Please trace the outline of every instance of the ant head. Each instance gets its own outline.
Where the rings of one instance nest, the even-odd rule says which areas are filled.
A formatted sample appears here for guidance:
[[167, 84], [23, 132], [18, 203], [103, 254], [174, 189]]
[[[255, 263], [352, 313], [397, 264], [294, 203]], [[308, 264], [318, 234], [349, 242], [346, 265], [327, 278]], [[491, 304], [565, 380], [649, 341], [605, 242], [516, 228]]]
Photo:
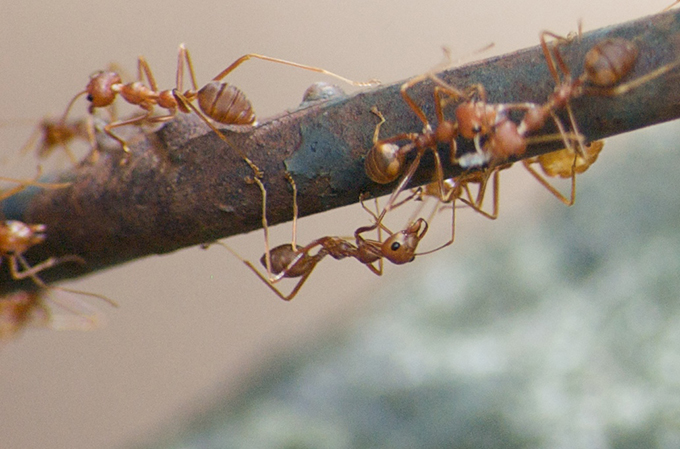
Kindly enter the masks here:
[[379, 141], [370, 150], [365, 159], [365, 170], [370, 179], [375, 182], [381, 184], [386, 184], [395, 180], [403, 171], [404, 152], [400, 151], [400, 147], [393, 143], [382, 143]]
[[44, 233], [46, 226], [42, 224], [29, 225], [19, 221], [13, 220], [7, 220], [0, 231], [0, 249], [5, 253], [22, 254], [31, 247], [44, 241], [47, 237]]
[[469, 140], [470, 140], [481, 134], [485, 134], [489, 132], [489, 128], [488, 123], [494, 123], [496, 115], [496, 110], [492, 107], [483, 102], [477, 101], [470, 101], [461, 104], [457, 107], [455, 113], [460, 135]]
[[420, 217], [407, 228], [390, 236], [382, 245], [381, 250], [384, 257], [394, 264], [404, 264], [413, 261], [415, 257], [415, 252], [420, 241], [428, 230], [428, 223]]
[[90, 80], [86, 88], [87, 98], [91, 103], [91, 108], [104, 107], [111, 105], [115, 99], [117, 92], [113, 89], [113, 85], [122, 83], [120, 76], [114, 72], [99, 71], [91, 75]]

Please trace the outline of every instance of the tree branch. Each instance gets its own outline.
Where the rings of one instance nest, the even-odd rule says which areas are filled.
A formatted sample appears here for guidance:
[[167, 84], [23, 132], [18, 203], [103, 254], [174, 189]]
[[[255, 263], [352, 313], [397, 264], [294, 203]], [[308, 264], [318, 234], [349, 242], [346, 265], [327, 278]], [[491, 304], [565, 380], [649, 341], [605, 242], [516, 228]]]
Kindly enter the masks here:
[[[86, 266], [67, 264], [40, 273], [48, 281], [74, 277], [153, 254], [160, 254], [261, 228], [261, 190], [244, 180], [253, 174], [234, 149], [238, 148], [265, 172], [263, 180], [268, 192], [268, 219], [273, 224], [292, 219], [292, 193], [283, 171], [291, 172], [298, 186], [301, 217], [357, 202], [362, 191], [377, 195], [388, 194], [395, 185], [376, 185], [364, 173], [363, 158], [370, 147], [377, 117], [369, 111], [376, 105], [387, 119], [381, 130], [382, 136], [421, 131], [422, 124], [401, 98], [398, 83], [358, 93], [300, 105], [299, 109], [265, 120], [258, 127], [224, 127], [229, 146], [194, 115], [181, 114], [154, 133], [132, 126], [122, 128], [132, 153], [126, 160], [118, 144], [99, 135], [100, 156], [58, 176], [58, 180], [73, 182], [68, 188], [53, 190], [28, 189], [2, 203], [6, 218], [47, 225], [47, 240], [26, 253], [31, 263], [53, 256], [76, 254], [88, 261]], [[581, 131], [590, 140], [596, 140], [680, 117], [680, 79], [674, 71], [621, 96], [613, 97], [584, 96], [571, 102]], [[490, 103], [544, 102], [555, 86], [539, 46], [446, 71], [439, 76], [459, 88], [480, 82], [487, 89]], [[565, 61], [576, 77], [581, 73], [585, 52], [605, 37], [623, 37], [636, 42], [641, 52], [630, 80], [680, 58], [680, 11], [673, 11], [584, 34], [581, 40], [561, 47]], [[412, 96], [434, 121], [432, 83], [426, 81], [412, 88]], [[6, 268], [0, 271], [0, 294], [29, 285], [12, 280]], [[432, 159], [425, 156], [413, 185], [432, 180]], [[560, 142], [530, 147], [527, 157], [560, 148]], [[447, 177], [460, 173], [458, 167], [446, 166]], [[554, 128], [546, 127], [546, 133], [555, 133]]]

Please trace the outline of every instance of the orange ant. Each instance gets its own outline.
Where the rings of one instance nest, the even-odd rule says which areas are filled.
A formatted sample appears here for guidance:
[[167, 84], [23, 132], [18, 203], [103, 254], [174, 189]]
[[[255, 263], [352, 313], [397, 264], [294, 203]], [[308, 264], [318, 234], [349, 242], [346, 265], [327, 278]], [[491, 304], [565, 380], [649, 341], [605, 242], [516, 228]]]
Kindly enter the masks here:
[[58, 146], [66, 153], [73, 165], [77, 165], [78, 161], [75, 155], [69, 146], [69, 143], [77, 139], [86, 140], [94, 147], [95, 137], [91, 130], [95, 127], [90, 124], [84, 119], [66, 121], [45, 118], [39, 122], [37, 127], [28, 140], [21, 148], [20, 153], [24, 154], [36, 148], [37, 155], [40, 160], [49, 157]]
[[[451, 162], [467, 168], [486, 165], [490, 159], [467, 159], [467, 154], [458, 158], [456, 139], [459, 135], [474, 140], [478, 149], [478, 154], [484, 156], [488, 153], [481, 151], [480, 136], [484, 133], [490, 133], [493, 126], [493, 147], [509, 152], [508, 148], [514, 145], [512, 130], [516, 130], [516, 125], [507, 118], [506, 110], [521, 107], [526, 109], [526, 104], [494, 105], [486, 103], [484, 88], [480, 85], [474, 85], [465, 92], [459, 90], [442, 81], [430, 72], [412, 79], [401, 86], [401, 95], [404, 100], [425, 125], [422, 133], [404, 133], [385, 139], [378, 139], [380, 127], [385, 121], [384, 116], [374, 107], [370, 110], [381, 119], [375, 129], [373, 139], [374, 144], [365, 159], [365, 169], [367, 174], [373, 181], [383, 184], [389, 183], [401, 175], [399, 183], [394, 190], [380, 216], [381, 222], [387, 212], [403, 202], [396, 201], [416, 171], [422, 157], [427, 149], [431, 149], [435, 159], [435, 181], [428, 187], [430, 195], [438, 197], [441, 202], [448, 203], [460, 198], [466, 204], [488, 218], [496, 219], [498, 204], [498, 174], [494, 169], [501, 161], [493, 162], [492, 168], [481, 174], [467, 173], [446, 185], [441, 162], [436, 146], [440, 143], [449, 144]], [[427, 78], [433, 78], [437, 84], [434, 88], [435, 112], [437, 119], [437, 127], [433, 129], [424, 112], [408, 94], [407, 89]], [[494, 189], [494, 212], [490, 214], [484, 211], [481, 206], [487, 181], [493, 175]], [[456, 108], [457, 121], [445, 119], [443, 111], [446, 100], [463, 98], [467, 100]], [[406, 155], [415, 149], [417, 155], [404, 172], [404, 166]], [[469, 189], [469, 184], [479, 184], [478, 197], [474, 200]], [[475, 92], [479, 93], [482, 98], [481, 102], [472, 100]], [[520, 136], [524, 150], [528, 140]], [[401, 146], [394, 143], [404, 140], [409, 141]], [[467, 199], [461, 197], [465, 191]], [[486, 123], [492, 119], [493, 125]], [[452, 244], [452, 240], [443, 246]]]
[[[382, 275], [384, 258], [395, 264], [404, 264], [414, 260], [417, 245], [427, 232], [428, 224], [424, 219], [420, 218], [409, 225], [404, 230], [392, 233], [378, 221], [378, 217], [371, 213], [376, 221], [373, 225], [358, 228], [354, 234], [354, 243], [345, 238], [329, 236], [319, 238], [304, 246], [297, 246], [296, 241], [297, 201], [297, 188], [291, 176], [286, 175], [293, 189], [294, 206], [293, 227], [293, 241], [270, 249], [267, 228], [265, 228], [265, 252], [260, 261], [268, 272], [264, 274], [253, 265], [224, 243], [218, 242], [240, 260], [252, 271], [275, 293], [283, 300], [289, 301], [294, 298], [319, 262], [329, 255], [335, 259], [354, 258], [365, 265], [376, 275]], [[275, 284], [284, 278], [300, 278], [289, 294], [284, 294]], [[259, 179], [254, 179], [261, 189], [263, 197], [263, 216], [266, 215], [266, 190]], [[378, 240], [365, 239], [361, 234], [378, 229]], [[390, 235], [385, 241], [381, 239], [381, 230], [386, 230]], [[317, 248], [316, 254], [311, 252]]]
[[17, 291], [0, 298], [0, 342], [17, 336], [20, 331], [29, 325], [40, 327], [48, 327], [55, 330], [91, 330], [97, 328], [103, 320], [103, 314], [82, 301], [72, 298], [57, 298], [53, 296], [45, 289], [26, 291]]
[[[541, 128], [550, 114], [564, 136], [564, 129], [554, 112], [555, 109], [566, 108], [573, 133], [580, 135], [570, 104], [570, 100], [587, 94], [594, 95], [615, 96], [623, 94], [662, 75], [680, 64], [680, 60], [663, 66], [643, 76], [623, 84], [617, 84], [634, 68], [639, 52], [637, 46], [631, 41], [620, 38], [610, 38], [599, 42], [586, 53], [583, 74], [574, 80], [556, 45], [551, 51], [546, 41], [547, 36], [555, 38], [559, 43], [569, 42], [574, 38], [566, 38], [544, 30], [540, 35], [542, 49], [551, 74], [557, 85], [545, 104], [528, 110], [521, 126], [528, 131], [534, 131]], [[599, 141], [586, 146], [580, 138], [577, 152], [568, 145], [566, 149], [525, 160], [524, 165], [531, 174], [558, 199], [568, 206], [573, 205], [575, 200], [575, 182], [576, 174], [584, 172], [595, 162], [603, 146], [603, 142]], [[543, 177], [530, 166], [538, 162], [547, 176], [554, 177], [571, 178], [571, 191], [569, 199], [559, 192]], [[565, 144], [570, 142], [565, 138]]]
[[[553, 195], [567, 206], [571, 206], [575, 203], [576, 180], [576, 174], [580, 174], [586, 171], [597, 159], [604, 145], [604, 141], [595, 141], [584, 147], [584, 156], [569, 149], [564, 149], [525, 159], [522, 161], [525, 168]], [[531, 166], [538, 163], [546, 176], [550, 177], [571, 178], [571, 188], [569, 200]]]
[[[585, 159], [584, 138], [578, 129], [570, 103], [572, 99], [587, 95], [614, 96], [623, 94], [669, 71], [679, 65], [680, 61], [668, 64], [628, 83], [617, 85], [634, 67], [638, 54], [637, 46], [633, 42], [619, 38], [604, 39], [586, 53], [583, 74], [574, 80], [557, 47], [549, 49], [546, 38], [551, 36], [561, 42], [571, 42], [574, 38], [565, 38], [544, 30], [540, 35], [541, 45], [548, 67], [556, 83], [556, 88], [545, 103], [488, 104], [483, 86], [475, 84], [469, 91], [479, 100], [472, 100], [463, 92], [449, 85], [432, 73], [428, 75], [446, 94], [469, 99], [456, 108], [456, 115], [460, 136], [474, 140], [477, 153], [467, 160], [459, 159], [458, 163], [465, 168], [489, 163], [493, 165], [512, 156], [517, 157], [524, 153], [528, 144], [562, 139], [569, 150], [573, 141], [578, 144], [578, 153]], [[558, 135], [531, 137], [526, 136], [542, 129], [551, 117], [559, 131]], [[568, 133], [555, 111], [564, 108], [568, 114], [572, 131]], [[518, 126], [508, 118], [507, 112], [514, 109], [526, 111]]]
[[[560, 43], [570, 43], [573, 37], [563, 37], [548, 31], [542, 31], [540, 37], [542, 50], [550, 72], [556, 83], [555, 90], [549, 97], [547, 102], [537, 107], [533, 107], [528, 110], [520, 126], [520, 131], [524, 134], [537, 131], [543, 127], [549, 116], [552, 116], [561, 133], [565, 135], [564, 129], [554, 112], [558, 109], [566, 109], [572, 130], [576, 136], [580, 136], [570, 103], [571, 100], [585, 95], [616, 96], [624, 94], [666, 73], [679, 65], [680, 60], [663, 66], [643, 76], [623, 84], [617, 84], [631, 72], [637, 60], [639, 49], [634, 42], [621, 38], [610, 38], [600, 41], [587, 52], [584, 59], [584, 66], [582, 75], [574, 79], [564, 61], [557, 46], [549, 47], [545, 37], [552, 37]], [[578, 139], [580, 157], [587, 158], [582, 139]], [[569, 144], [569, 139], [565, 139], [565, 143]]]
[[[94, 73], [85, 89], [74, 96], [67, 107], [62, 120], [66, 118], [71, 107], [77, 98], [85, 94], [90, 102], [89, 111], [91, 115], [95, 109], [112, 105], [119, 93], [125, 101], [146, 111], [145, 114], [107, 124], [103, 129], [107, 134], [119, 142], [125, 152], [130, 153], [126, 141], [112, 132], [114, 128], [135, 124], [148, 123], [160, 123], [170, 120], [180, 111], [184, 113], [195, 112], [222, 140], [229, 143], [225, 136], [213, 125], [212, 121], [222, 124], [255, 126], [256, 118], [251, 104], [241, 90], [221, 81], [230, 73], [246, 61], [253, 58], [278, 63], [332, 76], [355, 86], [364, 86], [376, 84], [376, 80], [366, 83], [353, 81], [323, 69], [257, 54], [247, 54], [239, 58], [200, 89], [198, 88], [190, 55], [183, 43], [179, 45], [175, 89], [159, 90], [149, 65], [143, 56], [138, 57], [138, 81], [124, 84], [118, 73], [113, 71], [102, 71]], [[243, 154], [237, 150], [258, 177], [263, 176], [258, 167]], [[185, 64], [188, 69], [192, 89], [183, 90]], [[166, 109], [169, 113], [159, 116], [153, 116], [155, 106]], [[198, 101], [198, 108], [192, 103]], [[145, 77], [148, 85], [144, 84]]]
[[[66, 153], [73, 165], [77, 165], [77, 160], [73, 152], [69, 146], [69, 143], [77, 139], [86, 140], [90, 143], [90, 146], [94, 146], [95, 136], [91, 131], [94, 127], [89, 124], [85, 119], [71, 120], [64, 122], [59, 119], [54, 119], [46, 117], [39, 122], [27, 140], [22, 146], [19, 153], [23, 155], [32, 151], [36, 151], [38, 159], [44, 159], [50, 156], [56, 148], [60, 147]], [[1, 126], [12, 123], [24, 123], [29, 120], [21, 119], [19, 120], [7, 120], [2, 122]], [[30, 120], [30, 124], [34, 126], [34, 120]]]
[[58, 257], [51, 257], [34, 266], [29, 265], [23, 254], [32, 247], [43, 242], [46, 238], [46, 226], [42, 224], [28, 224], [15, 220], [0, 221], [0, 264], [5, 258], [9, 265], [9, 270], [13, 279], [18, 280], [30, 278], [40, 287], [53, 289], [100, 298], [117, 308], [116, 303], [105, 296], [62, 287], [49, 286], [37, 275], [42, 271], [62, 263], [73, 262], [84, 264], [84, 259], [76, 255], [70, 255]]

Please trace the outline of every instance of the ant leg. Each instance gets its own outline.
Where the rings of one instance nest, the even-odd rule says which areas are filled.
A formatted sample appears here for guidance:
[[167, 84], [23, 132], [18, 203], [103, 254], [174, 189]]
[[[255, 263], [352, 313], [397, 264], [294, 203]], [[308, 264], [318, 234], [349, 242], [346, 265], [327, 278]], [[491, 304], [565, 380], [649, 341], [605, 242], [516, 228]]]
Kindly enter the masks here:
[[297, 247], [296, 243], [297, 237], [297, 226], [298, 214], [297, 191], [297, 187], [295, 182], [291, 174], [287, 170], [284, 174], [289, 183], [290, 183], [293, 190], [293, 219], [291, 247], [292, 247], [293, 251], [297, 251]]
[[124, 120], [107, 124], [104, 128], [104, 132], [109, 136], [118, 141], [122, 146], [124, 152], [129, 154], [130, 152], [129, 148], [126, 141], [122, 138], [112, 132], [113, 127], [114, 128], [130, 125], [144, 122], [149, 120], [154, 110], [148, 110], [146, 114], [131, 118], [131, 119]]
[[254, 178], [262, 178], [264, 174], [262, 170], [256, 165], [238, 148], [232, 145], [224, 134], [216, 128], [210, 120], [180, 92], [176, 89], [174, 89], [173, 94], [180, 104], [186, 109], [192, 111], [210, 127], [212, 131], [216, 133], [220, 139], [224, 141], [230, 147], [246, 162], [254, 173]]
[[37, 181], [42, 173], [42, 169], [39, 165], [38, 169], [38, 173], [33, 180], [23, 180], [6, 177], [0, 177], [0, 181], [12, 182], [13, 183], [18, 183], [19, 185], [0, 193], [0, 201], [1, 201], [23, 190], [28, 186], [32, 186], [47, 189], [58, 189], [67, 187], [72, 184], [70, 182], [64, 183], [43, 183]]
[[[467, 199], [460, 197], [461, 202], [470, 207], [476, 212], [489, 219], [494, 220], [498, 217], [499, 203], [499, 192], [500, 188], [499, 175], [499, 168], [495, 168], [490, 172], [485, 172], [482, 179], [480, 180], [473, 178], [475, 180], [462, 180], [463, 188], [467, 196]], [[493, 201], [492, 212], [488, 212], [483, 209], [483, 202], [485, 197], [488, 180], [492, 177], [492, 191]], [[469, 185], [471, 182], [475, 182], [479, 184], [476, 198], [473, 200]]]
[[158, 92], [158, 86], [148, 63], [143, 56], [138, 56], [138, 80], [143, 83], [143, 75], [145, 75], [150, 87], [153, 92]]
[[191, 87], [193, 91], [198, 91], [198, 86], [195, 75], [194, 68], [189, 52], [186, 48], [183, 43], [179, 45], [178, 58], [178, 62], [176, 80], [176, 85], [178, 90], [181, 91], [183, 90], [183, 68], [185, 64], [189, 71], [190, 79], [191, 83]]
[[[73, 255], [56, 258], [51, 258], [38, 265], [31, 267], [22, 255], [17, 255], [10, 258], [10, 270], [13, 276], [18, 273], [22, 278], [29, 277], [40, 287], [48, 289], [53, 289], [86, 296], [94, 297], [102, 300], [114, 307], [120, 307], [117, 303], [111, 299], [103, 295], [69, 288], [52, 286], [45, 283], [36, 273], [50, 267], [44, 267], [36, 271], [35, 269], [39, 267], [45, 263], [54, 259], [56, 262], [49, 266], [69, 261], [77, 262], [84, 264], [85, 262], [81, 257]], [[17, 261], [23, 266], [24, 271], [18, 272]]]
[[443, 244], [431, 250], [414, 254], [417, 256], [425, 255], [433, 253], [438, 251], [453, 244], [455, 240], [455, 227], [456, 215], [455, 217], [456, 211], [455, 202], [457, 198], [454, 197], [451, 205], [452, 209], [451, 226], [451, 236], [449, 240]]
[[[10, 267], [10, 272], [14, 280], [21, 280], [30, 277], [35, 280], [37, 273], [62, 263], [69, 262], [75, 262], [81, 264], [85, 264], [85, 260], [80, 257], [75, 255], [58, 257], [51, 257], [36, 265], [30, 266], [24, 258], [18, 254], [14, 254], [9, 257]], [[19, 270], [18, 264], [22, 264], [23, 271]], [[38, 285], [42, 286], [43, 282], [39, 280]]]
[[[546, 30], [540, 32], [540, 36], [541, 47], [549, 70], [556, 84], [561, 84], [562, 81], [557, 69], [559, 68], [563, 75], [568, 77], [570, 72], [566, 66], [557, 47], [559, 43], [570, 43], [571, 39], [562, 36]], [[552, 51], [551, 51], [546, 40], [546, 36], [554, 38], [558, 43], [558, 44], [554, 45]]]
[[272, 271], [271, 254], [269, 240], [269, 231], [266, 210], [267, 193], [265, 188], [263, 184], [257, 177], [245, 179], [247, 183], [256, 183], [261, 190], [262, 198], [262, 223], [264, 235], [265, 249], [265, 263], [269, 279], [272, 275]]
[[[364, 199], [365, 201], [365, 195], [361, 194], [359, 198], [361, 207], [373, 218], [374, 223], [373, 227], [378, 228], [379, 240], [381, 236], [381, 231], [384, 230], [390, 234], [393, 232], [387, 228], [383, 223], [379, 221], [379, 213], [378, 198], [375, 198], [376, 212], [371, 211], [365, 204]], [[402, 205], [401, 201], [398, 205]]]
[[219, 81], [221, 80], [243, 63], [253, 58], [276, 63], [282, 64], [327, 75], [335, 78], [354, 86], [364, 87], [367, 86], [372, 86], [381, 83], [377, 80], [371, 80], [367, 82], [357, 82], [341, 76], [321, 68], [301, 64], [277, 58], [252, 53], [241, 56], [229, 66], [212, 79], [215, 81]]
[[[572, 206], [575, 201], [575, 177], [576, 173], [573, 169], [571, 176], [571, 197], [568, 199], [560, 192], [543, 176], [532, 167], [532, 164], [538, 163], [538, 158], [530, 158], [522, 161], [524, 166], [529, 173], [554, 196], [563, 203], [568, 206]], [[574, 152], [574, 165], [576, 162], [576, 158], [579, 156]]]
[[374, 129], [373, 142], [374, 146], [380, 140], [379, 137], [379, 132], [382, 125], [382, 124], [386, 122], [386, 120], [383, 115], [376, 106], [372, 106], [370, 110], [370, 112], [377, 116], [380, 120], [380, 121], [376, 126]]
[[415, 102], [409, 94], [408, 96], [407, 90], [411, 87], [421, 82], [429, 77], [429, 74], [424, 74], [413, 78], [400, 86], [400, 93], [403, 99], [411, 109], [418, 117], [421, 121], [423, 123], [424, 129], [428, 130], [432, 129], [424, 112]]
[[[214, 242], [220, 245], [227, 249], [228, 251], [242, 262], [263, 282], [280, 298], [286, 301], [292, 300], [296, 295], [313, 270], [316, 265], [315, 261], [311, 269], [303, 275], [291, 292], [287, 296], [279, 290], [275, 284], [278, 279], [273, 280], [261, 273], [251, 262], [244, 258], [229, 246], [222, 242]], [[294, 260], [293, 264], [297, 262]]]

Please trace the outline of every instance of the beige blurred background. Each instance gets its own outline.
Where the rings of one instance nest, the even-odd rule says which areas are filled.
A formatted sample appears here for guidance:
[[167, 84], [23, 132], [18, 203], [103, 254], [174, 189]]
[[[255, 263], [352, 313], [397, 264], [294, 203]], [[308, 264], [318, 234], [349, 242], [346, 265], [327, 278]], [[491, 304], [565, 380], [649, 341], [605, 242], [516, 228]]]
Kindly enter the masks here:
[[[336, 326], [371, 307], [371, 294], [385, 285], [401, 282], [399, 271], [413, 268], [389, 266], [381, 279], [353, 261], [323, 263], [292, 304], [280, 301], [238, 261], [218, 246], [205, 251], [194, 248], [161, 257], [152, 257], [70, 283], [70, 287], [107, 294], [122, 305], [116, 310], [97, 304], [107, 315], [108, 326], [88, 333], [30, 330], [0, 350], [0, 448], [107, 448], [121, 446], [153, 433], [166, 421], [203, 408], [217, 389], [233, 392], [268, 355], [311, 340], [330, 326]], [[586, 30], [637, 18], [661, 10], [668, 1], [573, 0], [565, 1], [526, 0], [513, 2], [411, 1], [216, 2], [142, 1], [99, 2], [71, 0], [57, 2], [0, 0], [0, 76], [1, 120], [60, 114], [72, 95], [83, 88], [90, 73], [114, 61], [134, 75], [137, 55], [147, 57], [162, 88], [174, 86], [177, 44], [184, 42], [191, 51], [200, 83], [205, 82], [243, 53], [256, 52], [325, 68], [358, 80], [377, 78], [391, 83], [422, 72], [442, 60], [440, 46], [449, 45], [456, 56], [465, 56], [493, 41], [496, 47], [484, 56], [536, 45], [541, 28], [567, 34], [582, 17]], [[241, 87], [253, 102], [260, 118], [295, 106], [307, 86], [320, 78], [315, 74], [256, 61], [237, 69], [227, 80]], [[482, 239], [485, 232], [530, 218], [532, 203], [551, 200], [527, 175], [517, 170], [504, 178], [501, 219], [494, 223], [461, 213], [457, 237]], [[367, 220], [357, 205], [300, 221], [300, 242], [324, 235], [347, 235]], [[20, 147], [32, 131], [28, 126], [0, 127], [0, 138], [7, 171], [16, 165], [11, 153]], [[252, 260], [258, 259], [263, 249], [261, 231], [231, 239], [230, 243]], [[274, 243], [289, 240], [289, 225], [282, 225], [273, 230]], [[444, 219], [432, 229], [444, 237], [450, 231]], [[85, 103], [77, 103], [76, 114], [85, 112]], [[24, 166], [32, 167], [32, 158], [25, 157]]]

